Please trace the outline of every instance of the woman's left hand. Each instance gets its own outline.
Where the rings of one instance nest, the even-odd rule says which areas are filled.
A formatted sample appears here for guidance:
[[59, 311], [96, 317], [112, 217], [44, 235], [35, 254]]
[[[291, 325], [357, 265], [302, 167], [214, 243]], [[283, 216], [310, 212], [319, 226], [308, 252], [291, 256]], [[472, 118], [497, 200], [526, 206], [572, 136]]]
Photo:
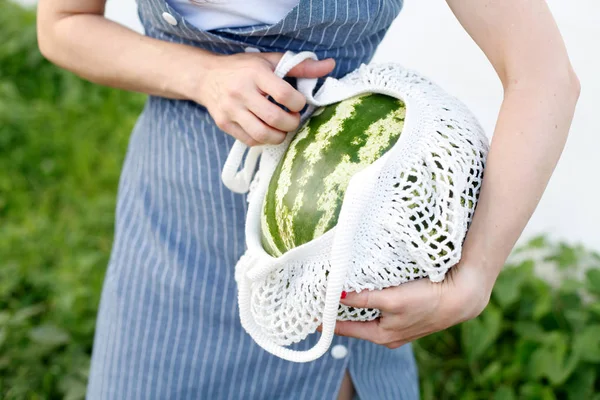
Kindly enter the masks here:
[[337, 321], [335, 331], [337, 335], [353, 337], [367, 340], [394, 349], [419, 338], [447, 328], [478, 316], [488, 304], [492, 287], [496, 277], [490, 277], [488, 271], [483, 268], [458, 264], [450, 270], [442, 283], [433, 283], [427, 278], [416, 280], [394, 287], [373, 291], [366, 290], [359, 293], [348, 293], [341, 303], [345, 305], [360, 308], [375, 308], [381, 310], [380, 318], [369, 322]]

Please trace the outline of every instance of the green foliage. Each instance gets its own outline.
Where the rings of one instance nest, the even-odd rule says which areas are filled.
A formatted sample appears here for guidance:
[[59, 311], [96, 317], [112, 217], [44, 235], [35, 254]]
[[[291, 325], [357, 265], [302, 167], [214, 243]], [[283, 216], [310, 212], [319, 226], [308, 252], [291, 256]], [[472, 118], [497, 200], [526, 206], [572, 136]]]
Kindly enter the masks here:
[[0, 150], [0, 399], [22, 399], [81, 398], [84, 392], [100, 290], [112, 241], [115, 199], [119, 173], [129, 134], [143, 105], [144, 96], [106, 88], [83, 81], [71, 73], [58, 69], [43, 58], [36, 47], [35, 14], [4, 0], [0, 0]]
[[[47, 63], [37, 50], [34, 13], [0, 0], [0, 127], [0, 399], [80, 399], [84, 396], [100, 289], [110, 251], [118, 177], [129, 134], [143, 105], [143, 96], [93, 85]], [[421, 386], [424, 399], [541, 399], [600, 400], [600, 257], [575, 246], [551, 243], [541, 236], [515, 252], [524, 258], [515, 265], [508, 265], [499, 277], [489, 306], [479, 318], [419, 340], [415, 345], [421, 372]], [[546, 268], [545, 261], [557, 267], [561, 285], [556, 287], [538, 278], [535, 271]], [[527, 256], [528, 251], [549, 251], [542, 259]]]
[[[562, 243], [551, 243], [541, 237], [514, 251], [522, 256], [517, 264], [508, 264], [498, 278], [489, 305], [478, 318], [421, 339], [414, 344], [420, 368], [423, 399], [491, 399], [498, 400], [521, 399], [564, 399], [575, 400], [600, 399], [600, 289], [600, 259], [597, 254]], [[555, 286], [539, 277], [543, 274], [554, 274], [559, 283]], [[535, 254], [536, 249], [543, 249], [546, 253], [541, 256]]]

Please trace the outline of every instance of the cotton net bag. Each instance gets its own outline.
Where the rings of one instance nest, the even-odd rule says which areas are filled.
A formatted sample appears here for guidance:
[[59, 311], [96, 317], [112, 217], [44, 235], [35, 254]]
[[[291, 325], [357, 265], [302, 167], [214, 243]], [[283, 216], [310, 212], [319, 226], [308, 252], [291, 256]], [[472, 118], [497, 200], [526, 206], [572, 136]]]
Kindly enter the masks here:
[[[242, 326], [258, 345], [273, 355], [294, 362], [309, 362], [322, 356], [331, 346], [336, 320], [369, 321], [378, 318], [380, 310], [351, 308], [340, 304], [340, 293], [382, 289], [425, 277], [433, 282], [441, 282], [448, 270], [460, 260], [462, 245], [476, 205], [488, 150], [488, 140], [481, 126], [466, 106], [426, 78], [395, 63], [373, 63], [359, 68], [340, 79], [327, 78], [314, 96], [317, 79], [298, 79], [297, 88], [307, 99], [308, 107], [301, 119], [300, 127], [323, 107], [366, 93], [379, 93], [403, 100], [406, 112], [403, 129], [396, 143], [378, 159], [352, 176], [346, 189], [336, 225], [319, 237], [275, 257], [266, 252], [261, 241], [261, 216], [270, 179], [297, 131], [289, 133], [282, 144], [258, 146], [248, 149], [239, 141], [234, 144], [222, 172], [223, 183], [234, 192], [247, 193], [248, 208], [245, 228], [246, 250], [235, 266], [239, 311]], [[282, 78], [296, 65], [308, 58], [317, 59], [316, 54], [286, 52], [274, 72]], [[322, 333], [315, 346], [304, 352], [288, 347], [304, 340], [321, 325]]]

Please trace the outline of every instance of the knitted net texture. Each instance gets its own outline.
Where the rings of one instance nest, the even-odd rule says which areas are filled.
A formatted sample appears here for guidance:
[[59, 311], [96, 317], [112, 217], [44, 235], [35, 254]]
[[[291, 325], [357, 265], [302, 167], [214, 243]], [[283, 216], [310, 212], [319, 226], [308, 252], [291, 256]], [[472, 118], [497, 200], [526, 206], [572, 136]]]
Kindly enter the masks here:
[[[280, 346], [286, 346], [303, 340], [322, 323], [329, 275], [332, 267], [331, 253], [337, 236], [344, 235], [349, 264], [336, 267], [345, 269], [343, 289], [348, 292], [382, 289], [425, 277], [435, 282], [441, 281], [449, 269], [460, 260], [463, 242], [477, 203], [488, 149], [488, 140], [481, 126], [465, 105], [428, 79], [397, 64], [373, 64], [363, 66], [340, 80], [329, 79], [315, 96], [313, 102], [318, 105], [330, 104], [361, 93], [377, 92], [397, 97], [406, 102], [407, 110], [404, 130], [395, 146], [368, 168], [376, 172], [369, 181], [352, 180], [350, 185], [365, 187], [350, 197], [346, 196], [337, 226], [322, 236], [285, 254], [278, 259], [269, 258], [260, 246], [259, 215], [249, 216], [247, 232], [248, 250], [236, 265], [236, 279], [248, 285], [251, 319], [262, 337]], [[259, 169], [252, 182], [248, 196], [250, 213], [256, 214], [261, 212], [268, 182], [291, 139], [291, 133], [283, 144], [276, 146], [264, 146]], [[379, 310], [353, 308], [338, 304], [337, 320], [369, 321], [379, 317]], [[247, 273], [256, 268], [263, 268], [263, 274]]]

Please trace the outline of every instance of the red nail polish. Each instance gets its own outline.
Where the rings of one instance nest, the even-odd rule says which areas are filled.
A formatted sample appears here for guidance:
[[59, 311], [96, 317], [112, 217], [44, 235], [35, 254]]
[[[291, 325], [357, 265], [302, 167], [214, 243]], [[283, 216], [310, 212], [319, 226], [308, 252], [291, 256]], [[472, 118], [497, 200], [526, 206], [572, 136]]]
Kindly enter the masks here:
[[346, 291], [342, 291], [341, 294], [341, 299], [345, 299], [347, 295], [347, 292]]

